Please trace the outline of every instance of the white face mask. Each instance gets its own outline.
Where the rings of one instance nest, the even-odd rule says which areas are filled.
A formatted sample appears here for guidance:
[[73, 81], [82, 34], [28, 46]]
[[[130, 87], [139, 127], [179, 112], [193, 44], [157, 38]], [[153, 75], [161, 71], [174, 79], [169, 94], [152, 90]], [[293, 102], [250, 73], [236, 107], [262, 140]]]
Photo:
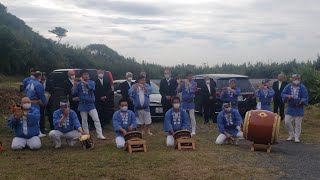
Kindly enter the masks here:
[[75, 78], [75, 75], [71, 75], [70, 78], [72, 80], [76, 79]]
[[206, 80], [205, 82], [206, 84], [210, 84], [210, 80]]
[[101, 80], [102, 79], [104, 75], [103, 73], [99, 73], [98, 76]]
[[23, 108], [26, 109], [30, 109], [31, 107], [31, 103], [25, 103], [24, 105], [23, 103]]
[[300, 83], [300, 81], [298, 80], [296, 80], [294, 81], [293, 82], [294, 85], [299, 85]]
[[132, 77], [128, 77], [127, 79], [130, 83], [132, 81]]
[[176, 109], [180, 108], [180, 103], [177, 103], [173, 104], [173, 107]]
[[126, 106], [124, 106], [119, 109], [123, 112], [126, 112], [128, 109], [128, 107]]
[[33, 75], [29, 76], [33, 79], [35, 79], [35, 76]]

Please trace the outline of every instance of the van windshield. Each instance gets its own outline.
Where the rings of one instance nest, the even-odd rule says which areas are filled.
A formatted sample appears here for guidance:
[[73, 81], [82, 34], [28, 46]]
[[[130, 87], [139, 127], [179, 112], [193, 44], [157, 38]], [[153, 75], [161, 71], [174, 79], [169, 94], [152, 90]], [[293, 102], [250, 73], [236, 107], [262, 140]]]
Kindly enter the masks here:
[[[244, 78], [235, 78], [237, 81], [236, 86], [240, 88], [241, 92], [254, 92], [254, 89], [252, 85], [249, 80], [250, 79]], [[217, 82], [217, 89], [220, 93], [222, 90], [222, 88], [230, 86], [229, 85], [229, 80], [230, 78], [226, 79], [218, 79]]]
[[159, 89], [159, 88], [155, 83], [151, 82], [152, 92], [152, 94], [160, 94]]

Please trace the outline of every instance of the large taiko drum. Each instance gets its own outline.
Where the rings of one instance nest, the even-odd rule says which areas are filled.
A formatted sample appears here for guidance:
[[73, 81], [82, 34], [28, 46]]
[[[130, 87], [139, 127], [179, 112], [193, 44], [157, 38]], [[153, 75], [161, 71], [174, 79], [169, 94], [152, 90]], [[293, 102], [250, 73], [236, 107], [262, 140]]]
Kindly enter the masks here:
[[280, 116], [272, 112], [264, 110], [252, 110], [247, 112], [245, 118], [243, 126], [244, 139], [251, 141], [256, 144], [275, 144], [279, 135], [280, 123]]
[[130, 131], [132, 132], [128, 132], [124, 137], [125, 141], [132, 140], [142, 140], [142, 133], [139, 131]]
[[176, 131], [173, 135], [174, 139], [176, 140], [182, 138], [183, 139], [187, 139], [191, 138], [191, 134], [189, 130], [178, 130], [180, 131]]

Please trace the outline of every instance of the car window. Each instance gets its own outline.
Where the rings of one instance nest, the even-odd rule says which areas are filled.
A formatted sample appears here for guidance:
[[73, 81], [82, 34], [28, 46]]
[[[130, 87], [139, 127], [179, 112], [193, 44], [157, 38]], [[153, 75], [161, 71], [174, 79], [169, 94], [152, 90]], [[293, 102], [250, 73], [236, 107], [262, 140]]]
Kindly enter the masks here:
[[[250, 79], [237, 79], [236, 77], [237, 83], [237, 85], [236, 86], [240, 88], [241, 92], [254, 92], [253, 86], [252, 85], [249, 80]], [[229, 79], [218, 79], [217, 82], [217, 87], [218, 91], [222, 91], [223, 86], [224, 87], [228, 87], [229, 85]]]
[[159, 89], [159, 88], [155, 83], [151, 82], [152, 92], [152, 94], [160, 94]]

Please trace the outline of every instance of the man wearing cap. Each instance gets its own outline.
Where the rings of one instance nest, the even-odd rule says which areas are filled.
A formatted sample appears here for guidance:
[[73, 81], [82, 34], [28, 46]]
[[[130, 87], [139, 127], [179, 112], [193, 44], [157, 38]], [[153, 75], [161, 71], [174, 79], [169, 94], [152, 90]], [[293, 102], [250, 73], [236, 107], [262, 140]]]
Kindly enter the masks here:
[[33, 79], [35, 79], [34, 74], [36, 72], [34, 68], [31, 68], [29, 72], [30, 72], [30, 77], [25, 78], [22, 82], [23, 88], [23, 92], [25, 90], [28, 85], [30, 80]]
[[[308, 105], [308, 98], [309, 100], [307, 88], [302, 84], [300, 82], [300, 75], [296, 74], [295, 74], [293, 75], [292, 76], [292, 82], [285, 87], [281, 94], [282, 97], [284, 102], [287, 102], [288, 105], [285, 117], [285, 124], [287, 129], [289, 133], [289, 138], [286, 140], [291, 141], [294, 139], [295, 143], [300, 143], [301, 126], [304, 114], [304, 105]], [[292, 121], [295, 121], [295, 130], [292, 125]]]
[[152, 92], [152, 87], [148, 84], [146, 83], [146, 79], [143, 75], [138, 78], [138, 83], [134, 84], [129, 90], [129, 94], [130, 96], [133, 100], [134, 107], [137, 118], [138, 116], [137, 123], [140, 127], [140, 129], [142, 133], [146, 133], [150, 135], [153, 135], [150, 130], [150, 128], [152, 121], [150, 111], [150, 96]]
[[55, 146], [55, 148], [60, 148], [62, 143], [60, 139], [66, 139], [67, 144], [70, 146], [74, 146], [75, 143], [79, 141], [80, 136], [85, 134], [85, 133], [81, 127], [79, 120], [76, 113], [72, 110], [70, 109], [70, 105], [67, 99], [62, 99], [60, 102], [60, 109], [56, 110], [53, 115], [54, 130], [50, 131], [49, 136], [54, 142]]
[[275, 93], [273, 89], [270, 87], [271, 83], [270, 85], [271, 80], [267, 79], [266, 79], [262, 81], [262, 86], [258, 87], [260, 88], [255, 91], [255, 96], [259, 98], [259, 102], [261, 103], [261, 109], [263, 110], [272, 111], [271, 106], [271, 102], [273, 97]]
[[242, 118], [238, 110], [231, 108], [231, 104], [230, 102], [227, 102], [223, 103], [222, 111], [218, 114], [217, 121], [219, 133], [220, 133], [216, 140], [216, 144], [222, 144], [226, 141], [228, 141], [232, 143], [233, 144], [237, 144], [237, 139], [239, 138], [243, 138], [243, 134], [239, 128], [237, 128], [241, 125], [242, 121]]
[[95, 86], [95, 82], [91, 80], [90, 81], [89, 73], [86, 69], [82, 69], [80, 75], [81, 73], [81, 77], [79, 82], [75, 83], [72, 89], [72, 94], [79, 97], [78, 99], [79, 103], [78, 110], [80, 113], [82, 121], [82, 126], [86, 134], [89, 134], [88, 119], [88, 114], [89, 114], [94, 122], [95, 127], [96, 129], [97, 137], [102, 140], [106, 139], [103, 135], [98, 113], [95, 106], [95, 98], [94, 94]]
[[31, 100], [27, 97], [25, 97], [21, 99], [22, 111], [20, 114], [16, 113], [10, 116], [8, 120], [8, 125], [14, 130], [15, 134], [16, 137], [13, 139], [11, 147], [14, 150], [21, 150], [25, 148], [26, 146], [33, 150], [40, 149], [41, 147], [41, 141], [39, 137], [38, 137], [40, 129], [39, 128], [40, 113], [38, 109], [33, 107], [31, 107]]
[[222, 100], [230, 102], [233, 109], [238, 109], [238, 97], [240, 94], [240, 88], [236, 87], [236, 78], [235, 80], [234, 78], [229, 80], [229, 87], [224, 87], [221, 96]]
[[174, 142], [175, 142], [173, 135], [176, 131], [183, 130], [190, 130], [190, 124], [187, 112], [183, 109], [181, 108], [180, 103], [180, 98], [178, 97], [173, 97], [172, 102], [172, 106], [174, 107], [170, 109], [166, 112], [164, 122], [164, 131], [168, 133], [166, 141], [166, 145], [169, 146], [174, 146]]
[[124, 148], [125, 144], [125, 140], [124, 137], [127, 133], [136, 129], [137, 125], [136, 118], [134, 112], [130, 110], [128, 110], [128, 104], [126, 100], [122, 99], [119, 102], [119, 110], [114, 113], [113, 118], [113, 128], [116, 133], [116, 135], [115, 139], [117, 148]]
[[120, 84], [120, 87], [122, 99], [126, 100], [128, 103], [128, 109], [132, 111], [134, 111], [133, 101], [132, 100], [128, 93], [129, 91], [129, 90], [134, 83], [133, 81], [132, 83], [133, 76], [131, 72], [127, 72], [125, 76], [126, 80]]
[[192, 131], [191, 136], [196, 135], [196, 129], [195, 110], [194, 111], [195, 107], [194, 101], [195, 97], [195, 93], [198, 91], [197, 84], [192, 78], [193, 77], [192, 72], [190, 72], [190, 71], [186, 73], [186, 80], [182, 82], [180, 80], [177, 88], [177, 92], [181, 92], [182, 94], [182, 108], [188, 111], [189, 113], [192, 129]]

